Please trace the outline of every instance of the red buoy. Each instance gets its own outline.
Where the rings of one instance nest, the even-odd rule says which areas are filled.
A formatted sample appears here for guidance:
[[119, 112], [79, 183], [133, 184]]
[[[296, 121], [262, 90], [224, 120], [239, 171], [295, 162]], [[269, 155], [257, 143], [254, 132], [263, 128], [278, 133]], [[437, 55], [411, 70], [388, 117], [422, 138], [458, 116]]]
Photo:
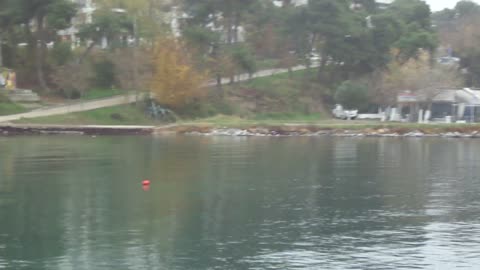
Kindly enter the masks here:
[[150, 180], [143, 180], [142, 183], [142, 188], [144, 191], [148, 191], [150, 190], [150, 186], [151, 182]]

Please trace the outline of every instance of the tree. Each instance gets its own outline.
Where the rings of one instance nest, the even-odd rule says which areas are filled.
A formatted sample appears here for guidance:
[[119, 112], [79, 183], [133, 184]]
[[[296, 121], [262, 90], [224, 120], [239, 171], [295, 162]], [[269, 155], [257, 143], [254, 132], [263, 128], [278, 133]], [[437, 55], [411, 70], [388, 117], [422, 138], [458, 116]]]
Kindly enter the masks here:
[[480, 7], [477, 3], [470, 1], [462, 0], [464, 1], [459, 1], [456, 5], [454, 9], [458, 16], [461, 17], [473, 16], [478, 15], [478, 14], [480, 11]]
[[[115, 80], [121, 89], [145, 91], [149, 89], [149, 84], [151, 80], [153, 71], [151, 55], [152, 50], [150, 47], [140, 46], [137, 55], [135, 56], [132, 49], [124, 50], [117, 50], [110, 54], [110, 59], [114, 64], [115, 74]], [[138, 67], [137, 74], [135, 74], [134, 66], [132, 64], [133, 60], [138, 62]]]
[[[45, 90], [49, 90], [45, 77], [44, 70], [47, 51], [47, 40], [50, 35], [55, 40], [57, 31], [68, 27], [72, 18], [76, 13], [76, 8], [75, 4], [66, 0], [11, 0], [11, 9], [14, 14], [15, 23], [19, 24], [23, 23], [29, 44], [29, 48], [34, 56], [38, 82], [41, 88]], [[31, 22], [35, 24], [36, 31], [33, 36], [31, 32]]]
[[154, 74], [150, 85], [150, 89], [155, 99], [161, 104], [173, 109], [181, 109], [198, 98], [203, 96], [206, 93], [203, 87], [206, 77], [202, 74], [196, 71], [192, 65], [190, 57], [182, 43], [171, 38], [165, 38], [158, 41], [153, 52], [154, 62]]
[[[184, 27], [184, 33], [192, 32], [187, 29], [194, 28], [199, 26], [208, 30], [204, 32], [202, 38], [210, 36], [208, 47], [211, 47], [210, 56], [218, 62], [224, 57], [221, 53], [228, 53], [235, 49], [236, 43], [240, 42], [240, 27], [244, 24], [246, 16], [254, 5], [260, 1], [257, 0], [183, 0], [183, 4], [184, 9], [189, 16]], [[221, 88], [221, 73], [216, 73], [218, 88]], [[234, 82], [234, 76], [231, 76], [231, 81]], [[202, 45], [203, 49], [207, 46]], [[207, 39], [202, 40], [207, 42]], [[200, 33], [198, 30], [196, 33]], [[196, 37], [201, 37], [197, 35]]]
[[234, 73], [247, 73], [250, 75], [254, 74], [257, 70], [256, 61], [254, 56], [251, 50], [246, 45], [242, 44], [235, 44], [230, 50], [231, 58], [236, 67], [237, 71]]
[[410, 91], [424, 97], [427, 103], [431, 104], [432, 100], [444, 89], [460, 87], [462, 84], [462, 78], [456, 67], [442, 65], [438, 64], [432, 66], [431, 54], [424, 50], [418, 52], [417, 58], [410, 58], [407, 62], [399, 61], [397, 56], [398, 52], [394, 52], [393, 58], [397, 59], [389, 64], [387, 69], [382, 76], [382, 82], [379, 92], [373, 94], [376, 98], [378, 103], [384, 105], [392, 105], [396, 102], [396, 98], [399, 93], [406, 91]]
[[94, 15], [92, 23], [84, 25], [80, 28], [78, 36], [83, 39], [89, 42], [89, 45], [79, 59], [78, 62], [82, 63], [90, 53], [95, 46], [99, 44], [103, 37], [110, 41], [118, 38], [123, 35], [127, 35], [133, 32], [133, 28], [132, 23], [130, 19], [126, 16], [120, 15], [122, 14], [117, 14], [110, 9], [99, 9]]
[[460, 63], [466, 72], [466, 82], [467, 86], [472, 87], [480, 87], [480, 51], [477, 47], [472, 47], [462, 51], [460, 55], [462, 56]]
[[352, 12], [349, 8], [349, 3], [345, 0], [321, 0], [317, 1], [309, 1], [308, 5], [308, 9], [306, 14], [308, 19], [306, 27], [311, 31], [312, 49], [315, 48], [320, 52], [322, 58], [321, 63], [321, 71], [325, 66], [330, 56], [337, 54], [335, 49], [342, 45], [341, 43], [345, 43], [345, 37], [351, 35], [352, 31], [350, 31], [351, 23], [351, 16]]
[[471, 87], [480, 87], [480, 67], [478, 63], [480, 56], [480, 52], [478, 49], [478, 44], [480, 40], [480, 5], [469, 1], [460, 1], [453, 10], [448, 9], [435, 14], [435, 23], [438, 27], [439, 37], [441, 42], [448, 50], [449, 56], [461, 57], [460, 67], [468, 72], [466, 78], [467, 85]]
[[3, 67], [3, 39], [4, 41], [3, 35], [5, 30], [11, 25], [12, 21], [12, 14], [11, 7], [9, 1], [10, 0], [0, 0], [0, 68]]
[[367, 108], [369, 104], [368, 89], [366, 86], [358, 83], [354, 83], [350, 81], [344, 81], [337, 89], [335, 95], [335, 101], [340, 104], [345, 108], [350, 110], [353, 109], [363, 110]]
[[153, 43], [155, 39], [165, 32], [165, 28], [164, 26], [166, 13], [172, 9], [170, 2], [171, 1], [165, 0], [97, 0], [97, 4], [105, 10], [110, 10], [124, 11], [126, 16], [130, 19], [135, 30], [135, 36], [137, 44], [141, 38], [149, 42]]
[[416, 56], [416, 52], [420, 49], [428, 50], [428, 51], [433, 54], [438, 45], [436, 35], [432, 28], [432, 24], [430, 7], [424, 1], [418, 0], [395, 0], [392, 4], [387, 12], [390, 16], [398, 18], [403, 26], [403, 32], [399, 39], [394, 45], [395, 48], [399, 49], [398, 57], [402, 58], [404, 61]]
[[92, 71], [88, 64], [69, 63], [64, 65], [57, 67], [54, 71], [52, 75], [52, 80], [60, 92], [61, 95], [68, 98], [78, 98], [82, 96], [89, 89], [91, 85], [91, 81], [93, 76]]

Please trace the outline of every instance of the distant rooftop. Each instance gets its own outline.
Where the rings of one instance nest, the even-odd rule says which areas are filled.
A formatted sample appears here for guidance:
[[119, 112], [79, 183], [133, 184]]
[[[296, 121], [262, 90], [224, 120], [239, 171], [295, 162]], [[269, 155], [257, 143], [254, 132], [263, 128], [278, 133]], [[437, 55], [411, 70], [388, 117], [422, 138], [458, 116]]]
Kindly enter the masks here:
[[394, 0], [376, 0], [376, 3], [381, 4], [386, 4], [384, 5], [392, 4]]
[[[395, 0], [376, 0], [376, 3], [382, 6], [390, 5]], [[306, 5], [308, 2], [308, 0], [291, 0], [292, 4], [293, 4], [297, 6]], [[283, 1], [281, 0], [273, 0], [273, 3], [277, 6], [281, 7], [283, 3]]]
[[[299, 6], [308, 4], [308, 0], [291, 0], [291, 3], [295, 5], [295, 6]], [[281, 7], [283, 5], [283, 1], [281, 0], [273, 0], [273, 3], [277, 6]]]

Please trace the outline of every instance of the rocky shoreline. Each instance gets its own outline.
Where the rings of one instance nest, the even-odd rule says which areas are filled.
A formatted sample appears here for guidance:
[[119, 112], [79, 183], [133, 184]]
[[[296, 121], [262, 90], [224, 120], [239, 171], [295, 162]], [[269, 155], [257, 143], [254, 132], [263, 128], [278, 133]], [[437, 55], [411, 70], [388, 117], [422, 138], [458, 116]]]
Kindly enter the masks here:
[[31, 135], [93, 135], [104, 136], [121, 135], [175, 135], [208, 136], [251, 137], [316, 137], [320, 136], [341, 137], [375, 137], [426, 138], [431, 137], [454, 138], [480, 138], [480, 126], [473, 125], [451, 126], [429, 126], [427, 125], [419, 127], [405, 126], [381, 127], [383, 126], [362, 128], [358, 127], [311, 126], [293, 125], [269, 126], [258, 126], [233, 128], [197, 125], [172, 125], [160, 127], [150, 126], [95, 126], [91, 125], [81, 126], [49, 125], [16, 125], [8, 124], [6, 125], [0, 125], [0, 136]]
[[339, 137], [400, 137], [415, 138], [432, 137], [455, 138], [480, 138], [480, 126], [474, 129], [469, 127], [455, 128], [450, 127], [440, 128], [433, 128], [415, 129], [402, 127], [396, 128], [373, 128], [357, 129], [333, 128], [290, 126], [264, 127], [238, 128], [223, 128], [201, 127], [187, 126], [189, 127], [176, 127], [174, 133], [179, 134], [198, 136], [220, 136], [243, 137], [295, 137], [299, 136], [308, 137], [324, 136]]

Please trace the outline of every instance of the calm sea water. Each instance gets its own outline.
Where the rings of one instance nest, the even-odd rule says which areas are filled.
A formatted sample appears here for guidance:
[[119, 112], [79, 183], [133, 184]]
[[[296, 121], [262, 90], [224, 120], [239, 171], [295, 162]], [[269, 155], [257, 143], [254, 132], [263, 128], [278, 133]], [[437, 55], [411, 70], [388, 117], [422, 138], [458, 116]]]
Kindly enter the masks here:
[[[0, 138], [0, 269], [268, 269], [480, 269], [480, 140], [418, 139], [280, 138], [172, 137], [21, 137], [17, 138]], [[140, 184], [143, 179], [152, 179], [151, 189], [145, 192]]]

